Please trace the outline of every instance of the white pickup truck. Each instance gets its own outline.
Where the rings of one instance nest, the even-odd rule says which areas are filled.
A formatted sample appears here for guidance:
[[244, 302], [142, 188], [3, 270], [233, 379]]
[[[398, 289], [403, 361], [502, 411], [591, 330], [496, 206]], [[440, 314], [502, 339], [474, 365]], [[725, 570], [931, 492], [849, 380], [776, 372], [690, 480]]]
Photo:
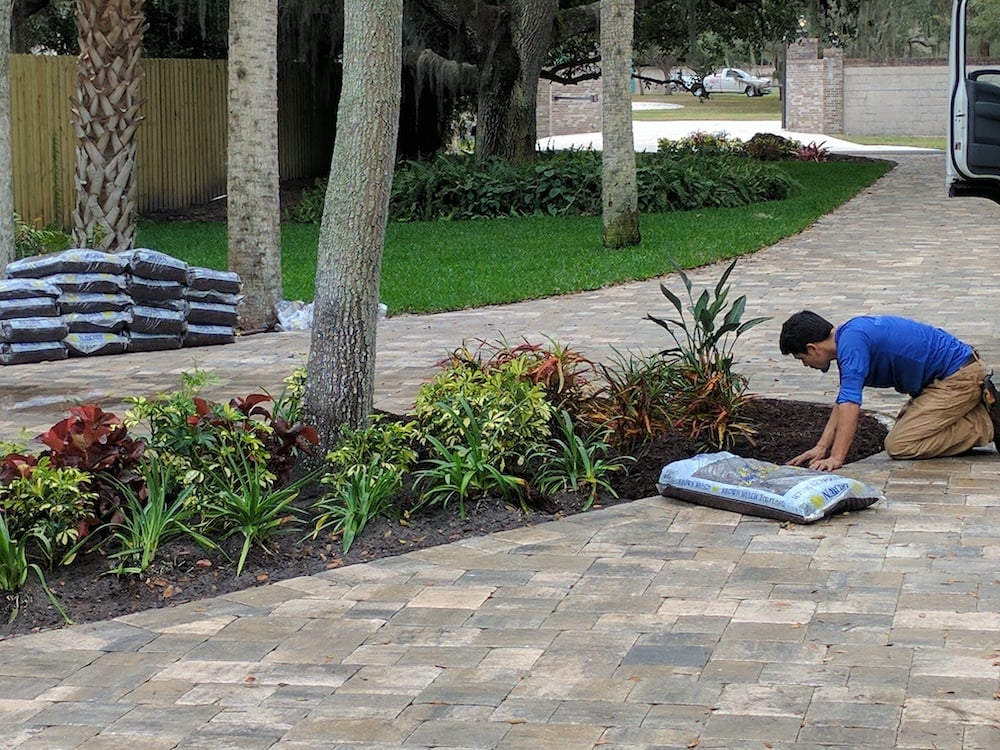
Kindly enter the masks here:
[[954, 0], [953, 5], [950, 52], [950, 100], [949, 157], [947, 163], [947, 184], [950, 196], [965, 196], [989, 198], [1000, 204], [1000, 69], [971, 64], [967, 59], [967, 50], [975, 50], [981, 41], [971, 35], [968, 22], [978, 8], [967, 0]]
[[749, 97], [760, 96], [771, 92], [771, 79], [757, 77], [737, 68], [723, 68], [717, 72], [704, 78], [702, 83], [707, 91], [711, 93], [742, 93]]

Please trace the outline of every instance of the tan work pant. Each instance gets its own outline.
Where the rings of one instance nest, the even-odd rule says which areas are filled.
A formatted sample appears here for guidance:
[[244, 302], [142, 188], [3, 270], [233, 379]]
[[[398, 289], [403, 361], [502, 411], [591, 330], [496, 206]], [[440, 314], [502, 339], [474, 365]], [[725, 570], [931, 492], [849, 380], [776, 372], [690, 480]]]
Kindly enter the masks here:
[[994, 439], [994, 430], [988, 411], [982, 399], [982, 382], [986, 374], [986, 367], [977, 359], [946, 378], [934, 381], [903, 407], [885, 440], [885, 449], [890, 457], [896, 459], [915, 459], [957, 455], [978, 446], [986, 445]]

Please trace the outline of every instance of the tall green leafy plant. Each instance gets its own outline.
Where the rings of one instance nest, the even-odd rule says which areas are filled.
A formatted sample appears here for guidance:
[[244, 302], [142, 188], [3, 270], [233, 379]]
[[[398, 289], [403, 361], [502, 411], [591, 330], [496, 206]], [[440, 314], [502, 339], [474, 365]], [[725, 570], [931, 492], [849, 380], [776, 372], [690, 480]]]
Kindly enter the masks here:
[[470, 403], [463, 396], [457, 396], [457, 409], [443, 402], [438, 404], [438, 408], [448, 415], [459, 432], [459, 438], [449, 445], [432, 435], [425, 436], [431, 447], [431, 454], [426, 460], [426, 466], [416, 472], [414, 486], [421, 494], [420, 505], [445, 507], [453, 500], [457, 500], [460, 518], [466, 518], [466, 502], [497, 492], [507, 501], [519, 499], [523, 510], [527, 511], [526, 499], [527, 483], [523, 478], [504, 471], [503, 463], [497, 463], [504, 453], [493, 444], [500, 437], [485, 432]]
[[172, 493], [176, 484], [167, 465], [157, 458], [151, 457], [140, 471], [144, 482], [144, 491], [140, 493], [125, 485], [120, 486], [125, 502], [121, 519], [107, 525], [111, 538], [119, 548], [108, 556], [119, 561], [112, 571], [118, 574], [141, 573], [151, 566], [161, 543], [186, 534], [204, 548], [211, 549], [218, 546], [194, 528], [196, 508], [187, 501], [194, 489], [194, 485], [187, 485]]
[[[3, 513], [0, 513], [0, 591], [16, 592], [26, 583], [29, 572], [34, 572], [37, 577], [39, 584], [56, 610], [68, 625], [73, 622], [47, 584], [41, 568], [36, 564], [28, 560], [26, 547], [23, 542], [12, 537], [9, 530]], [[16, 617], [18, 608], [14, 608], [11, 617]]]
[[739, 410], [746, 401], [747, 378], [733, 370], [733, 350], [738, 340], [745, 332], [770, 318], [760, 317], [744, 320], [746, 295], [730, 300], [729, 277], [737, 262], [735, 258], [727, 267], [712, 290], [704, 289], [696, 296], [690, 278], [678, 265], [674, 266], [685, 288], [686, 301], [661, 282], [660, 289], [677, 313], [677, 318], [662, 318], [647, 314], [647, 318], [667, 331], [675, 345], [660, 351], [661, 356], [673, 360], [677, 377], [675, 399], [679, 426], [687, 427], [692, 436], [717, 447], [726, 447], [738, 433], [753, 434], [753, 428], [739, 420]]
[[263, 465], [238, 452], [228, 452], [220, 457], [225, 473], [213, 477], [213, 491], [204, 502], [203, 511], [208, 525], [221, 527], [224, 539], [234, 535], [243, 537], [237, 564], [236, 576], [241, 574], [251, 546], [255, 544], [266, 550], [268, 540], [283, 527], [296, 523], [300, 510], [293, 504], [302, 488], [314, 481], [319, 473], [315, 471], [304, 475], [289, 484], [278, 486], [273, 485], [274, 478]]
[[583, 436], [578, 433], [570, 414], [564, 410], [559, 415], [559, 434], [553, 438], [551, 447], [540, 455], [541, 465], [533, 480], [543, 492], [549, 493], [561, 490], [583, 491], [586, 495], [583, 511], [592, 507], [601, 489], [617, 498], [617, 493], [610, 482], [610, 475], [614, 472], [623, 470], [625, 462], [634, 459], [628, 456], [622, 456], [617, 459], [604, 459], [610, 447], [600, 430]]

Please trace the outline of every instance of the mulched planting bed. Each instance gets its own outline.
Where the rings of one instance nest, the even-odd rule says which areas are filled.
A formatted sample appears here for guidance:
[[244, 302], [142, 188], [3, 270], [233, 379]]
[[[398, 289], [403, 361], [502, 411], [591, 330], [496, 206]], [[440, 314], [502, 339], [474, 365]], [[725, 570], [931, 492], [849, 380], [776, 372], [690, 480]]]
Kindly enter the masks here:
[[[234, 576], [238, 542], [234, 538], [226, 556], [216, 552], [208, 553], [188, 541], [173, 541], [161, 547], [153, 567], [140, 576], [116, 576], [106, 574], [112, 563], [98, 554], [81, 555], [72, 565], [46, 573], [48, 583], [75, 624], [112, 618], [155, 607], [165, 607], [357, 563], [363, 563], [461, 539], [544, 522], [579, 512], [584, 498], [565, 494], [545, 498], [544, 507], [527, 514], [494, 498], [469, 506], [467, 518], [461, 520], [456, 506], [410, 513], [401, 522], [380, 518], [370, 523], [345, 556], [336, 540], [303, 540], [307, 530], [303, 526], [274, 538], [267, 552], [253, 548], [241, 576]], [[743, 416], [759, 430], [752, 443], [742, 438], [730, 451], [741, 456], [781, 463], [814, 445], [829, 417], [830, 405], [759, 398], [749, 406]], [[657, 494], [654, 486], [663, 465], [700, 452], [685, 435], [675, 433], [660, 438], [637, 451], [637, 462], [627, 464], [627, 471], [614, 474], [612, 483], [620, 497], [602, 494], [593, 507], [600, 508]], [[0, 593], [0, 637], [29, 633], [62, 626], [63, 622], [32, 576], [19, 594]], [[863, 413], [848, 463], [880, 452], [887, 428], [874, 417]]]

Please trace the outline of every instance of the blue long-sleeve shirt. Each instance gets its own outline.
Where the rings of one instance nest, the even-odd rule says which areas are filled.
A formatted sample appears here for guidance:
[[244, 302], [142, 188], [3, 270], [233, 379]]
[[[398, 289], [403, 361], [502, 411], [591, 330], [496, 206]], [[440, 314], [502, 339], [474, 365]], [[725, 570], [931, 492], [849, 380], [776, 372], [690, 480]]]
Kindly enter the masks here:
[[849, 320], [836, 330], [837, 359], [840, 376], [840, 388], [836, 403], [862, 403], [862, 390], [864, 386], [883, 388], [890, 387], [901, 393], [915, 397], [932, 381], [950, 376], [963, 366], [973, 351], [972, 347], [942, 329], [902, 317], [890, 316], [861, 316]]

